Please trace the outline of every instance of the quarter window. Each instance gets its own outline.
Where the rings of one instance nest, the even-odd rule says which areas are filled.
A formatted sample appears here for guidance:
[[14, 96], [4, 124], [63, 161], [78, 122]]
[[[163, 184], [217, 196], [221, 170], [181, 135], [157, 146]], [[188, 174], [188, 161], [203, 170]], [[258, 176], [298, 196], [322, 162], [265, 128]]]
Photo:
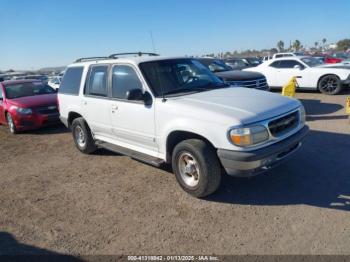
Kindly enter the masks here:
[[65, 73], [61, 84], [59, 89], [59, 93], [66, 94], [78, 95], [80, 89], [81, 79], [83, 71], [83, 67], [72, 67], [67, 69]]
[[280, 61], [276, 61], [272, 63], [271, 62], [270, 67], [279, 68], [280, 68]]
[[107, 95], [107, 84], [108, 66], [95, 66], [91, 68], [88, 84], [88, 93], [89, 95], [106, 97]]
[[284, 60], [280, 61], [279, 69], [280, 68], [294, 68], [294, 66], [298, 65], [302, 66], [298, 61], [294, 60]]
[[3, 97], [3, 92], [1, 86], [0, 87], [0, 99], [4, 98]]
[[126, 95], [129, 90], [136, 89], [142, 89], [142, 84], [137, 74], [133, 68], [129, 66], [121, 65], [117, 65], [113, 67], [112, 82], [112, 98], [126, 99]]

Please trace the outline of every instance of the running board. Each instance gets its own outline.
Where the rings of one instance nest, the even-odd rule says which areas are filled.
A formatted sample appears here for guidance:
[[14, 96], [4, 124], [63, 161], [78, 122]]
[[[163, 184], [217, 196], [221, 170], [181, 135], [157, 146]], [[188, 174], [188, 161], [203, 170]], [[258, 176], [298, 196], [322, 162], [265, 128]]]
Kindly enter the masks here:
[[162, 159], [154, 157], [123, 147], [101, 141], [96, 141], [96, 145], [99, 147], [104, 148], [110, 151], [124, 155], [128, 156], [132, 158], [151, 165], [158, 167], [159, 167], [166, 162]]

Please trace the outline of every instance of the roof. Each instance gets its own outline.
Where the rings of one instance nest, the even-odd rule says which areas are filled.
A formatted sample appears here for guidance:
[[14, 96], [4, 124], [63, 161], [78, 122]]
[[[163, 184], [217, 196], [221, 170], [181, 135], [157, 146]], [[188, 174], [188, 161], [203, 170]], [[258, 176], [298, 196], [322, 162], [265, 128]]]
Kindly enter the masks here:
[[177, 57], [157, 56], [132, 56], [130, 57], [110, 58], [102, 59], [104, 58], [98, 58], [94, 61], [93, 59], [88, 61], [76, 62], [72, 64], [71, 64], [67, 67], [84, 66], [94, 64], [102, 64], [123, 63], [128, 63], [136, 65], [143, 62], [147, 62], [164, 60], [173, 59], [192, 59], [194, 58], [184, 57]]

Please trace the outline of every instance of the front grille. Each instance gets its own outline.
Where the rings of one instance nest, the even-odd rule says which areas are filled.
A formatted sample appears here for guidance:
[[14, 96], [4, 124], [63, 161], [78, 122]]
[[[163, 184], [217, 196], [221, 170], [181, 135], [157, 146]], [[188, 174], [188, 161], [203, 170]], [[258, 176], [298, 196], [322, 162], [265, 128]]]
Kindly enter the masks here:
[[228, 83], [234, 86], [244, 87], [251, 88], [266, 90], [268, 89], [267, 81], [266, 78], [262, 78], [258, 79], [242, 81], [228, 81]]
[[37, 112], [44, 115], [54, 115], [59, 113], [57, 106], [47, 106], [43, 107], [37, 108]]
[[268, 125], [270, 132], [274, 137], [278, 137], [283, 135], [289, 132], [298, 126], [299, 122], [299, 115], [298, 111], [292, 113], [277, 119], [270, 121]]

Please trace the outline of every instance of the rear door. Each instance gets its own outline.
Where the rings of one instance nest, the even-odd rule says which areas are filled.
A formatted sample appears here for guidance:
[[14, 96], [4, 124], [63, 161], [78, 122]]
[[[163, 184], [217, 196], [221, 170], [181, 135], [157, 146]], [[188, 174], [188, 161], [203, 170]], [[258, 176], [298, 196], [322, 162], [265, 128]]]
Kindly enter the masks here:
[[109, 110], [110, 110], [110, 100], [108, 96], [108, 92], [109, 80], [108, 81], [109, 65], [104, 65], [99, 64], [90, 66], [85, 85], [84, 91], [84, 95], [81, 102], [82, 104], [81, 106], [86, 120], [88, 124], [94, 135], [98, 136], [107, 137], [111, 137], [112, 135], [111, 122]]
[[158, 149], [155, 137], [155, 115], [154, 103], [147, 105], [142, 101], [126, 100], [127, 92], [133, 89], [140, 89], [143, 93], [145, 90], [141, 76], [133, 65], [125, 64], [117, 64], [112, 67], [111, 72], [111, 94], [112, 102], [109, 109], [113, 130], [113, 134], [120, 145], [125, 146], [134, 150], [156, 156]]

